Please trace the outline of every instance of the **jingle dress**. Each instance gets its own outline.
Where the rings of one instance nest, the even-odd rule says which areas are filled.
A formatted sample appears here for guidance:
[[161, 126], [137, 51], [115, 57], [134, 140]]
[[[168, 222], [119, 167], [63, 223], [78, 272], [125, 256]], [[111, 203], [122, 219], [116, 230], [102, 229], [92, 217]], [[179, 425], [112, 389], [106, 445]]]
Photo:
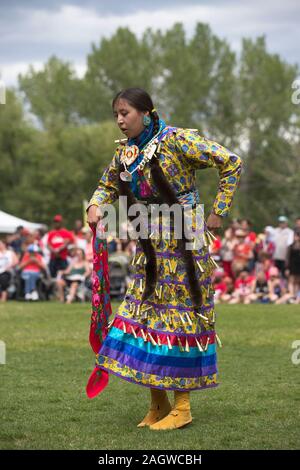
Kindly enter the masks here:
[[[202, 294], [201, 314], [195, 312], [192, 305], [185, 265], [171, 229], [169, 238], [164, 235], [151, 240], [156, 252], [158, 277], [155, 293], [145, 301], [140, 312], [138, 307], [140, 303], [145, 282], [145, 256], [139, 241], [137, 240], [136, 253], [132, 261], [134, 274], [130, 285], [110, 325], [109, 330], [96, 357], [96, 367], [134, 383], [148, 387], [169, 390], [187, 391], [204, 389], [217, 386], [217, 363], [216, 346], [220, 341], [215, 331], [214, 292], [211, 277], [215, 266], [210, 256], [208, 243], [192, 251]], [[215, 168], [219, 171], [220, 181], [216, 198], [213, 207], [213, 212], [221, 216], [228, 214], [241, 172], [241, 160], [237, 155], [215, 142], [202, 137], [194, 130], [165, 126], [158, 136], [160, 147], [157, 155], [161, 168], [175, 192], [181, 204], [190, 204], [193, 209], [200, 202], [195, 173], [196, 169]], [[118, 198], [118, 170], [123, 147], [119, 144], [110, 164], [105, 170], [89, 203], [99, 206], [115, 202]], [[143, 171], [136, 172], [135, 191], [138, 200], [147, 200], [150, 188], [152, 195], [157, 195], [157, 190], [151, 179], [150, 166], [147, 162]]]

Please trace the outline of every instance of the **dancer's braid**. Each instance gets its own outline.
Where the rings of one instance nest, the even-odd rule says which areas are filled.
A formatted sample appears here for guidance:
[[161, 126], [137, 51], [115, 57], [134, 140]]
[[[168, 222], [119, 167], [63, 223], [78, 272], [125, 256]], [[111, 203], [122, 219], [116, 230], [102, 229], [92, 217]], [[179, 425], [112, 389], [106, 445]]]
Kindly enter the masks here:
[[152, 117], [154, 124], [153, 132], [155, 136], [157, 133], [159, 129], [159, 116], [156, 110], [155, 109], [150, 111], [150, 116]]

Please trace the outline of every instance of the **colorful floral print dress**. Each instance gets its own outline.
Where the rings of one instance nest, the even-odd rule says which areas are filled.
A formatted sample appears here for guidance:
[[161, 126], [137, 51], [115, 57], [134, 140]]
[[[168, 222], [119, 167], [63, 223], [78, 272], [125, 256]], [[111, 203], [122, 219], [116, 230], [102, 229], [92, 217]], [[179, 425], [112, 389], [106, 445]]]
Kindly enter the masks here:
[[[148, 387], [170, 390], [188, 391], [208, 388], [217, 386], [217, 360], [216, 347], [219, 342], [215, 329], [214, 294], [211, 277], [215, 266], [210, 256], [208, 243], [192, 251], [197, 271], [202, 294], [201, 312], [195, 313], [191, 300], [186, 270], [174, 234], [171, 229], [169, 236], [159, 236], [152, 240], [156, 252], [158, 279], [155, 292], [139, 310], [145, 279], [145, 256], [138, 240], [135, 255], [132, 261], [134, 272], [131, 283], [112, 321], [107, 335], [104, 340], [96, 357], [96, 367], [131, 382]], [[241, 160], [237, 155], [215, 142], [200, 136], [197, 131], [166, 126], [159, 136], [160, 148], [158, 155], [160, 166], [182, 204], [191, 201], [200, 203], [196, 185], [196, 169], [215, 168], [219, 171], [220, 180], [216, 198], [213, 205], [213, 212], [221, 216], [228, 216], [241, 171]], [[89, 203], [99, 206], [112, 203], [118, 199], [118, 170], [122, 148], [121, 144], [117, 149], [111, 163], [105, 170]], [[150, 165], [146, 163], [143, 172], [139, 172], [139, 200], [146, 199], [150, 188], [154, 196], [158, 193], [151, 179]], [[161, 217], [158, 221], [159, 228], [162, 222]]]

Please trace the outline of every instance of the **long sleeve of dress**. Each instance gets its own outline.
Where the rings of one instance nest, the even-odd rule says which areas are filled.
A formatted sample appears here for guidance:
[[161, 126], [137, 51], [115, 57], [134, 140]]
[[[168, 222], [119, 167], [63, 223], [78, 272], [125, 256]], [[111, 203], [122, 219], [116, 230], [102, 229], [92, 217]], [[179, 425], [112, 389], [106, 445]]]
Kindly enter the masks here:
[[188, 164], [191, 169], [215, 168], [218, 170], [220, 179], [217, 194], [213, 206], [213, 212], [218, 215], [223, 216], [227, 216], [231, 206], [234, 194], [240, 178], [242, 162], [239, 156], [224, 147], [216, 142], [207, 139], [199, 135], [198, 132], [186, 129], [181, 129], [176, 136], [176, 146], [177, 150], [183, 157], [184, 164]]
[[119, 149], [117, 149], [110, 164], [106, 168], [103, 173], [99, 181], [98, 186], [94, 192], [88, 204], [88, 208], [92, 205], [99, 206], [105, 204], [111, 204], [115, 202], [119, 196], [118, 191], [118, 169], [120, 158], [120, 153]]

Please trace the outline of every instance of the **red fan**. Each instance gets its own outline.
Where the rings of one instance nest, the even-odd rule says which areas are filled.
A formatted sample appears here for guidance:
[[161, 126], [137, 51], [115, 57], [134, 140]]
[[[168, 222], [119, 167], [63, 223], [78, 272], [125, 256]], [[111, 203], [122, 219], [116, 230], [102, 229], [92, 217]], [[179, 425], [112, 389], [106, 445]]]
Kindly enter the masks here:
[[[90, 331], [89, 338], [90, 344], [95, 354], [98, 354], [102, 344], [107, 334], [108, 319], [111, 314], [110, 293], [108, 259], [107, 242], [105, 237], [101, 238], [97, 235], [97, 230], [103, 233], [103, 227], [98, 223], [98, 229], [92, 225], [90, 226], [93, 233], [93, 261], [92, 284], [92, 310]], [[97, 395], [107, 386], [109, 379], [109, 373], [96, 366], [89, 379], [86, 388], [86, 393], [89, 398], [93, 398]]]
[[101, 370], [99, 368], [95, 367], [92, 373], [89, 378], [86, 388], [86, 392], [88, 397], [91, 399], [98, 395], [107, 385], [109, 381], [109, 375], [107, 371]]

